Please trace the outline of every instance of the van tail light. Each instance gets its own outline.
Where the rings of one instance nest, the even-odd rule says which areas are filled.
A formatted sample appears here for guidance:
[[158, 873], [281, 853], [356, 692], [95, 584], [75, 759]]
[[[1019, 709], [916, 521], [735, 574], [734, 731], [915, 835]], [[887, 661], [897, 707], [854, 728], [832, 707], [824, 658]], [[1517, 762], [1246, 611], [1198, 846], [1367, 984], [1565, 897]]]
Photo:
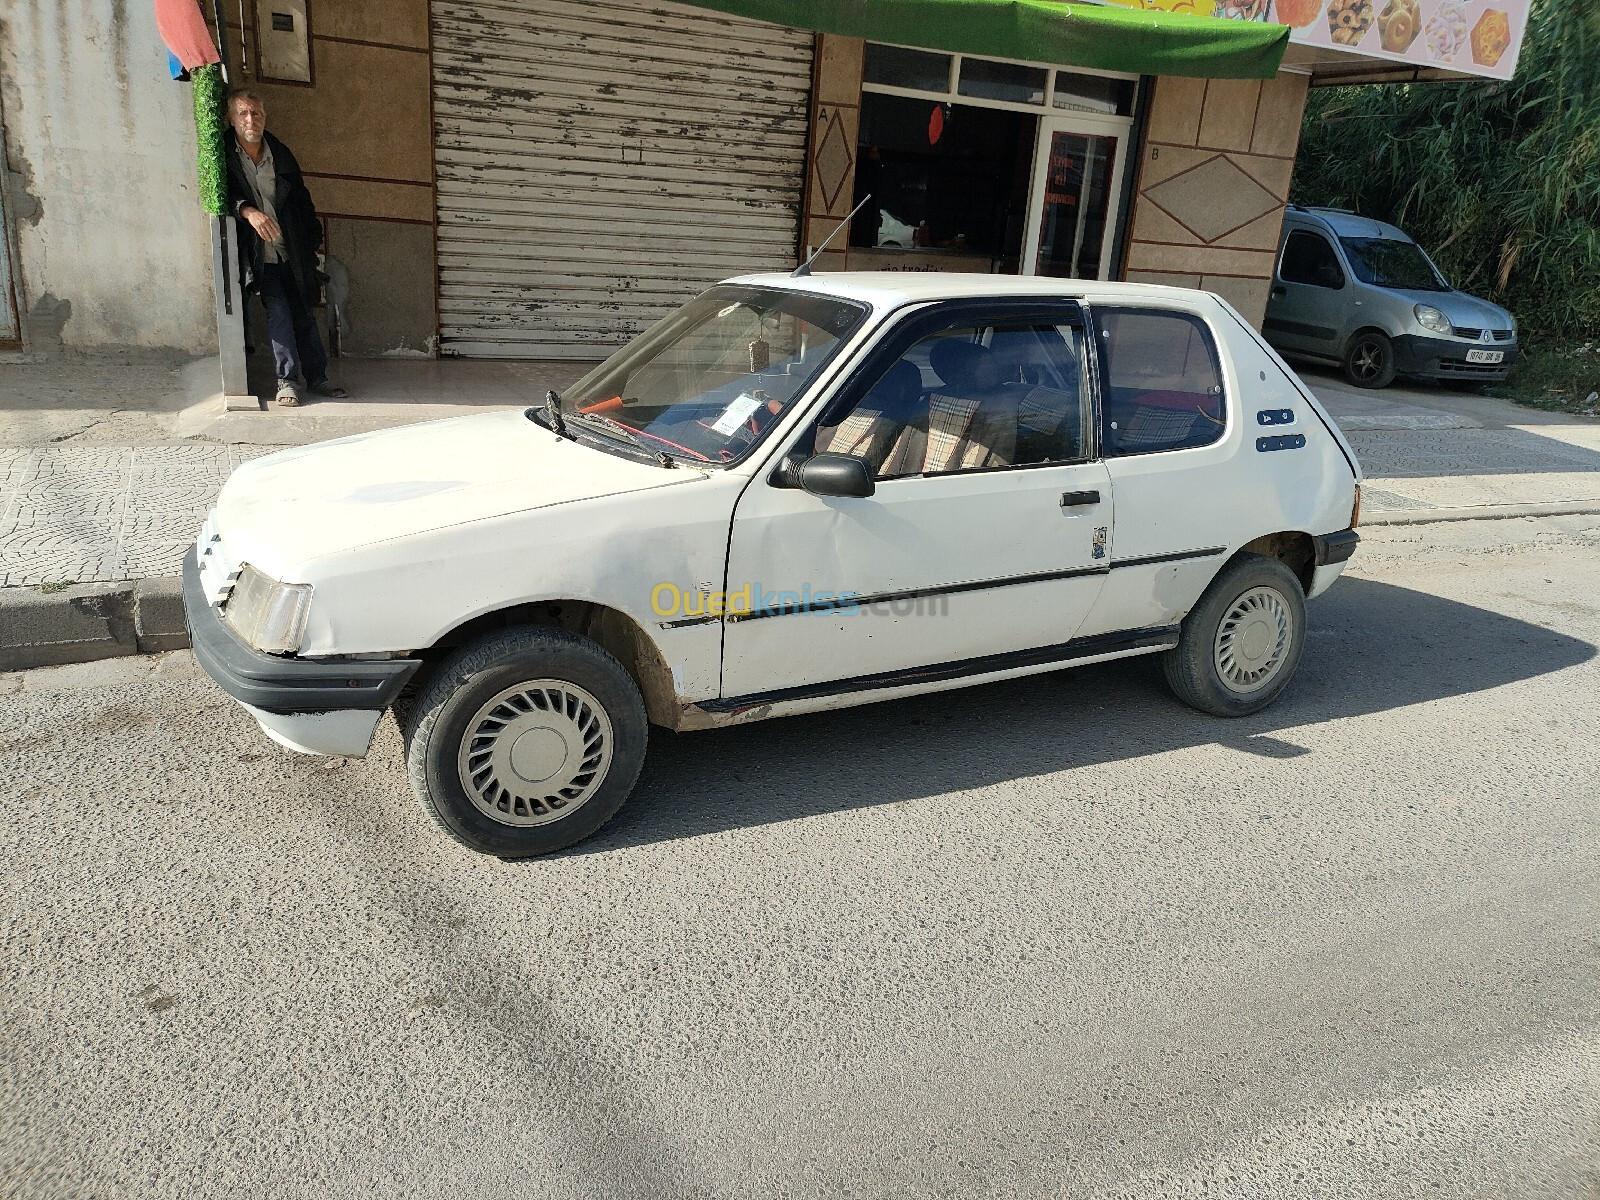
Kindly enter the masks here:
[[1353, 508], [1351, 515], [1349, 528], [1353, 530], [1357, 528], [1359, 524], [1361, 509], [1361, 487], [1358, 483], [1355, 488]]

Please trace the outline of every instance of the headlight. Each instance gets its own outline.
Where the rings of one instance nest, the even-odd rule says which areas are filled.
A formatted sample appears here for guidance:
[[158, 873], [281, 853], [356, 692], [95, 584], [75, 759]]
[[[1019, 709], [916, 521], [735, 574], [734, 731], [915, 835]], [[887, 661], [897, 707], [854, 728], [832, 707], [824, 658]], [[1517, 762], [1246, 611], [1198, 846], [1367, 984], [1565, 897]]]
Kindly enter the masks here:
[[312, 586], [307, 584], [285, 584], [274, 580], [250, 565], [244, 565], [223, 610], [223, 618], [247, 643], [262, 651], [272, 653], [293, 653], [300, 647], [312, 596]]
[[1434, 307], [1423, 304], [1416, 304], [1414, 308], [1415, 317], [1419, 324], [1425, 328], [1438, 332], [1447, 334], [1453, 331], [1450, 322], [1441, 311]]

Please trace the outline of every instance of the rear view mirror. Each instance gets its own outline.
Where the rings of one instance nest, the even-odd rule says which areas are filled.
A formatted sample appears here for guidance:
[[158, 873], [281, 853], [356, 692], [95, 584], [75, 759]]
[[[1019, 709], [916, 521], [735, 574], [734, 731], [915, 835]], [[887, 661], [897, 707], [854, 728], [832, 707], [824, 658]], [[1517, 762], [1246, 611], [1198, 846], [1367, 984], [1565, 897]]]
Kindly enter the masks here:
[[799, 466], [798, 477], [799, 486], [809, 493], [821, 497], [869, 497], [875, 493], [875, 483], [871, 467], [865, 459], [850, 455], [830, 453], [816, 454]]

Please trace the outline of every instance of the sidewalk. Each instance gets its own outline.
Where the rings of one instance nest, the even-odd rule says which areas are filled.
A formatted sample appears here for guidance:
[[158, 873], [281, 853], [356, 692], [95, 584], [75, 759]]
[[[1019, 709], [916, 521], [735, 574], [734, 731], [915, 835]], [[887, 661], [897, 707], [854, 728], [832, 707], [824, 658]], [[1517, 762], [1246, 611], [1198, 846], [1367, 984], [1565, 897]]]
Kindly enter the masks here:
[[[541, 402], [548, 388], [563, 389], [588, 369], [585, 363], [341, 360], [336, 376], [352, 391], [351, 399], [234, 413], [190, 400], [212, 382], [205, 365], [104, 362], [0, 365], [0, 617], [14, 628], [0, 640], [1, 652], [25, 621], [48, 621], [51, 603], [74, 604], [109, 629], [107, 645], [132, 647], [143, 594], [125, 581], [168, 580], [147, 588], [165, 624], [137, 630], [139, 646], [182, 635], [181, 613], [159, 597], [175, 593], [170, 583], [226, 477], [242, 463], [280, 448], [420, 421]], [[1363, 525], [1600, 511], [1600, 420], [1528, 410], [1488, 397], [1439, 389], [1356, 390], [1334, 374], [1305, 369], [1302, 375], [1346, 433], [1364, 467]], [[89, 592], [66, 584], [119, 584]]]

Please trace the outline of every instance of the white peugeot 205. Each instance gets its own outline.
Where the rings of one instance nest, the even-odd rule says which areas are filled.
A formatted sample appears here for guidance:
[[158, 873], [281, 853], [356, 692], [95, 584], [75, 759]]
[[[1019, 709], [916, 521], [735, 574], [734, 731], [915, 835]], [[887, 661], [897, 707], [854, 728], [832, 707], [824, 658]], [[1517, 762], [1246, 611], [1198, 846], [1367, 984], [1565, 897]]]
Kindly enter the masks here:
[[640, 773], [650, 723], [681, 731], [897, 698], [1121, 657], [1159, 652], [1176, 696], [1207, 712], [1231, 717], [1262, 709], [1288, 685], [1306, 641], [1305, 601], [1331, 586], [1356, 547], [1361, 474], [1353, 452], [1305, 386], [1244, 320], [1216, 295], [1165, 287], [1003, 276], [834, 274], [749, 276], [711, 287], [557, 396], [532, 407], [394, 429], [274, 454], [241, 467], [228, 482], [185, 564], [185, 598], [196, 656], [279, 744], [311, 755], [364, 756], [383, 711], [397, 709], [413, 788], [446, 832], [477, 850], [510, 858], [556, 851], [593, 833], [621, 807]]

